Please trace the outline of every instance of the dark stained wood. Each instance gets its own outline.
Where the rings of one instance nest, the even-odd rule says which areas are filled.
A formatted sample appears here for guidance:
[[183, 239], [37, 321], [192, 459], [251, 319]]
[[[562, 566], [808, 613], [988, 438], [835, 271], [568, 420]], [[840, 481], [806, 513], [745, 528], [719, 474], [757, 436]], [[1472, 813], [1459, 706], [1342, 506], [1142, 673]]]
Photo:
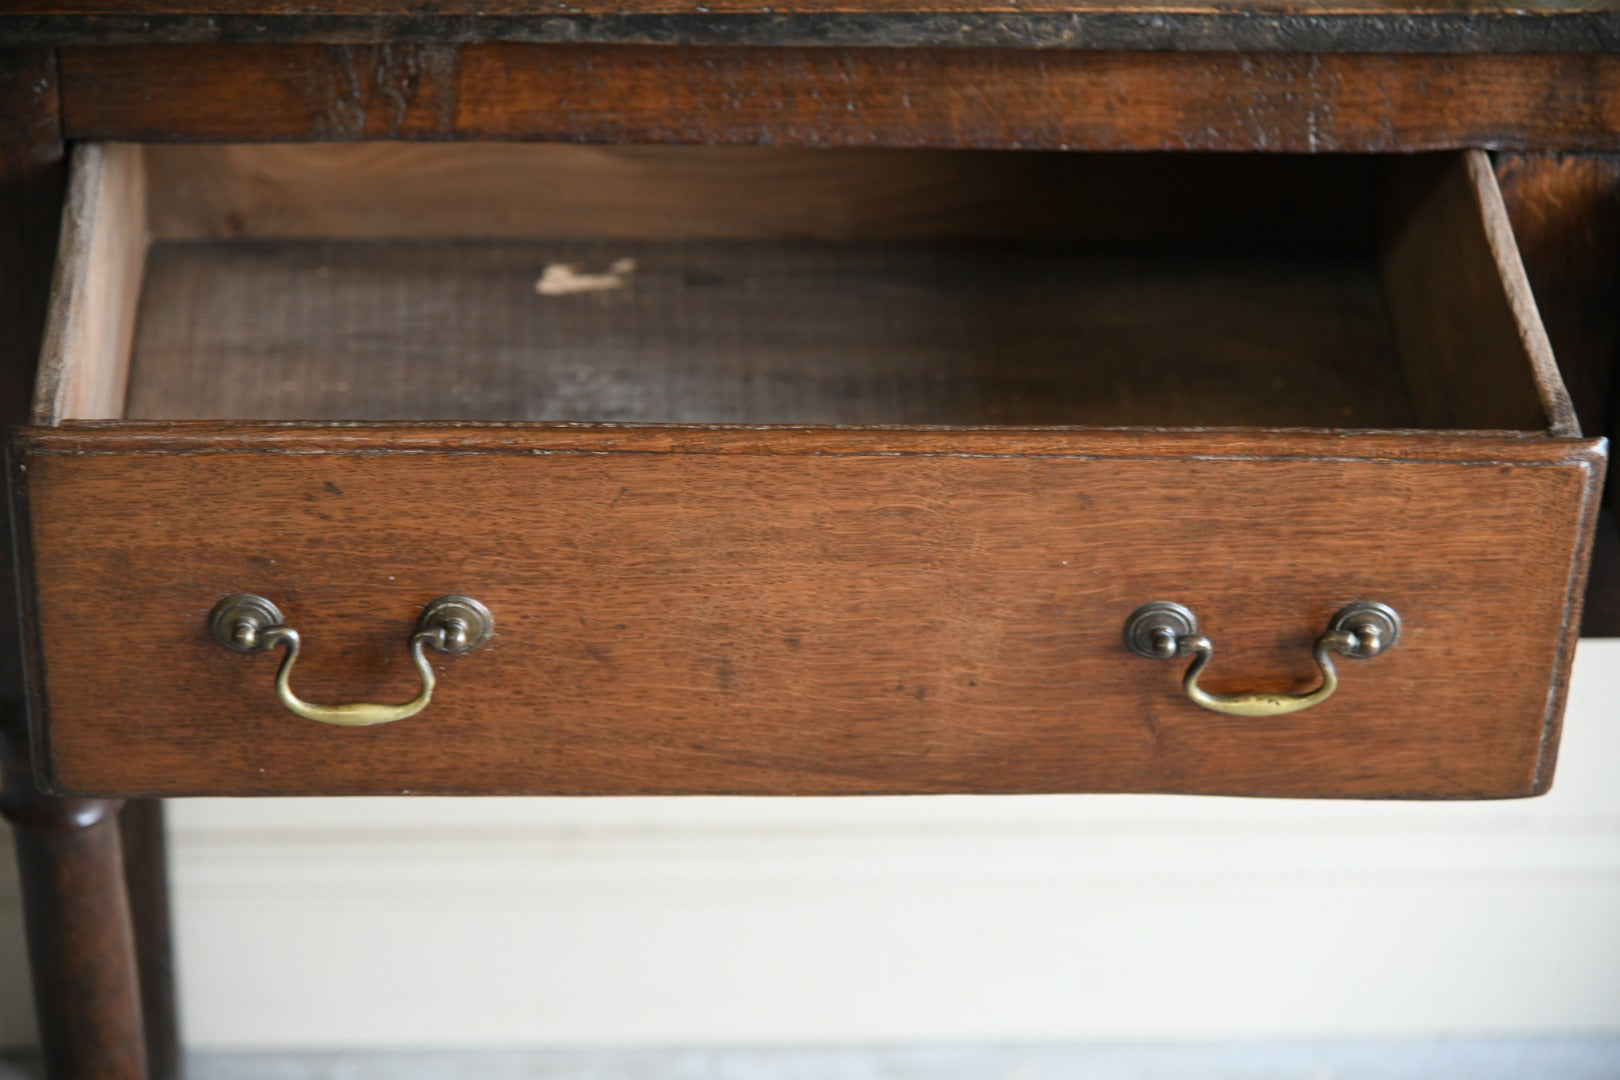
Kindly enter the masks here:
[[[683, 423], [1417, 427], [1375, 266], [1370, 259], [1114, 256], [1006, 244], [556, 241], [517, 242], [266, 242], [158, 245], [152, 253], [136, 336], [126, 415], [139, 419], [654, 421]], [[535, 287], [548, 269], [567, 266], [619, 283], [601, 291], [542, 296]], [[1488, 428], [1509, 417], [1531, 430], [1547, 428], [1532, 387], [1523, 410], [1453, 408], [1446, 413]], [[628, 258], [635, 267], [620, 278], [606, 272]]]
[[436, 43], [364, 46], [270, 45], [75, 47], [61, 50], [65, 123], [72, 138], [230, 141], [389, 138], [551, 139], [561, 141], [1130, 150], [1403, 151], [1485, 145], [1511, 149], [1620, 150], [1620, 54], [1442, 55], [1267, 55], [943, 49], [622, 47]]
[[18, 862], [36, 1013], [40, 1027], [42, 1056], [50, 1080], [147, 1080], [136, 961], [119, 844], [116, 801], [52, 798], [34, 793], [23, 746], [8, 749], [7, 785], [0, 811], [12, 826]]
[[1560, 435], [1581, 433], [1536, 310], [1489, 162], [1482, 152], [1402, 161], [1403, 182], [1390, 184], [1391, 204], [1381, 256], [1385, 292], [1421, 426], [1429, 428], [1494, 427], [1507, 429], [1549, 426]]
[[1605, 51], [1620, 39], [1620, 21], [1609, 4], [1579, 0], [1512, 9], [1499, 4], [1388, 0], [1337, 0], [1327, 3], [1275, 0], [886, 0], [708, 0], [579, 0], [539, 14], [532, 3], [416, 3], [404, 12], [399, 4], [382, 0], [250, 4], [13, 0], [0, 26], [6, 40], [59, 42], [376, 41], [493, 41], [678, 44], [933, 44], [1070, 48], [1408, 52], [1468, 52]]
[[[88, 790], [708, 790], [787, 791], [1125, 789], [1452, 797], [1536, 793], [1549, 786], [1601, 456], [1591, 441], [1386, 434], [848, 431], [156, 425], [35, 433], [26, 443], [45, 602], [25, 622], [83, 651], [51, 654], [33, 691], [67, 718], [40, 748], [56, 781]], [[1132, 149], [1392, 151], [1483, 145], [1538, 154], [1501, 161], [1510, 210], [1590, 433], [1613, 355], [1609, 162], [1540, 156], [1541, 152], [1620, 151], [1620, 15], [1601, 4], [1509, 9], [1472, 3], [1016, 0], [790, 0], [767, 9], [752, 0], [587, 0], [547, 15], [513, 3], [422, 2], [400, 16], [377, 0], [219, 5], [15, 0], [0, 17], [0, 40], [40, 46], [0, 57], [0, 411], [15, 420], [27, 398], [60, 189], [61, 135], [145, 140], [464, 139]], [[112, 802], [42, 797], [32, 784], [9, 618], [0, 619], [6, 815], [15, 822], [46, 1055], [55, 1076], [139, 1076], [140, 1026]], [[424, 718], [372, 732], [334, 732], [297, 722], [268, 699], [273, 660], [230, 656], [201, 635], [201, 617], [221, 590], [260, 587], [291, 612], [311, 643], [296, 682], [313, 697], [404, 693], [402, 636], [422, 599], [444, 587], [490, 598], [502, 631], [487, 652], [444, 664], [443, 691]], [[1136, 660], [1116, 645], [1123, 611], [1154, 593], [1192, 602], [1217, 640], [1216, 687], [1303, 685], [1308, 640], [1343, 599], [1376, 592], [1408, 614], [1408, 638], [1380, 661], [1344, 664], [1345, 690], [1323, 710], [1267, 726], [1198, 714], [1175, 695], [1179, 666]], [[129, 863], [140, 923], [157, 910], [151, 854]], [[174, 1058], [162, 1015], [147, 1013], [153, 1076]], [[155, 836], [150, 810], [132, 810], [131, 853]], [[63, 48], [65, 119], [59, 125], [50, 49]], [[177, 685], [186, 704], [171, 729], [162, 692]], [[255, 44], [174, 49], [156, 43], [234, 39]], [[173, 684], [128, 676], [154, 658]]]
[[[693, 0], [579, 0], [568, 7], [578, 13], [687, 12], [706, 7], [714, 11], [844, 12], [871, 11], [1009, 12], [1031, 8], [1067, 12], [1184, 13], [1248, 15], [1257, 14], [1291, 14], [1323, 17], [1348, 14], [1411, 16], [1446, 13], [1478, 17], [1502, 13], [1503, 5], [1487, 0], [1022, 0], [778, 0], [713, 0], [712, 4], [698, 4]], [[259, 18], [298, 16], [318, 18], [399, 13], [398, 0], [256, 0], [228, 3], [204, 0], [9, 0], [8, 11], [16, 14], [82, 16], [120, 13], [148, 17], [171, 15], [215, 17], [228, 14]], [[410, 4], [410, 13], [420, 16], [530, 15], [536, 5], [525, 0], [429, 0]], [[1610, 6], [1594, 0], [1540, 0], [1522, 13], [1525, 21], [1549, 21], [1561, 15], [1601, 12]]]
[[126, 884], [135, 942], [149, 1080], [180, 1080], [183, 1070], [176, 997], [164, 804], [159, 800], [129, 800], [118, 815]]
[[[17, 600], [9, 528], [0, 532], [0, 727], [0, 753], [4, 774], [0, 813], [13, 827], [42, 1056], [52, 1080], [142, 1080], [144, 1061], [131, 929], [124, 897], [115, 803], [44, 796], [34, 782], [15, 617]], [[26, 415], [40, 342], [63, 193], [62, 151], [53, 58], [48, 51], [0, 51], [0, 281], [0, 422], [15, 423]]]
[[268, 16], [227, 12], [203, 18], [184, 14], [0, 15], [0, 39], [22, 44], [100, 44], [244, 42], [314, 42], [331, 43], [495, 41], [568, 44], [741, 45], [764, 46], [1009, 47], [1031, 49], [1365, 53], [1532, 53], [1613, 51], [1620, 42], [1620, 14], [1603, 10], [1528, 11], [1386, 10], [1305, 11], [1180, 10], [1181, 5], [1120, 7], [1076, 4], [998, 4], [897, 6], [864, 0], [837, 11], [826, 5], [783, 5], [798, 11], [721, 3], [627, 10], [590, 0], [541, 14], [300, 14]]
[[[1616, 435], [1620, 416], [1620, 383], [1615, 376], [1620, 364], [1620, 157], [1504, 154], [1497, 158], [1497, 175], [1526, 269], [1568, 390], [1585, 433]], [[1592, 587], [1585, 612], [1582, 632], [1596, 636], [1620, 636], [1620, 545], [1611, 540], [1595, 547]], [[1610, 481], [1607, 497], [1611, 508], [1620, 507], [1620, 485]]]
[[1614, 405], [1616, 363], [1620, 361], [1620, 156], [1498, 154], [1496, 168], [1502, 195], [1541, 315], [1583, 430], [1593, 434], [1609, 431]]
[[[1027, 791], [1164, 791], [1315, 796], [1511, 797], [1545, 789], [1573, 638], [1572, 616], [1603, 459], [1595, 443], [1532, 437], [1248, 433], [508, 427], [294, 427], [89, 424], [29, 432], [23, 445], [49, 728], [43, 768], [62, 790], [144, 793], [487, 792], [525, 793]], [[337, 730], [294, 719], [273, 700], [274, 657], [240, 657], [210, 641], [204, 623], [214, 601], [242, 589], [279, 602], [307, 644], [294, 684], [311, 700], [405, 698], [410, 692], [404, 642], [420, 605], [440, 592], [467, 591], [494, 610], [498, 635], [484, 651], [441, 664], [441, 690], [422, 718], [382, 728]], [[1375, 662], [1349, 663], [1336, 700], [1280, 721], [1236, 720], [1202, 712], [1180, 697], [1180, 665], [1131, 657], [1118, 640], [1124, 616], [1147, 599], [1177, 598], [1199, 611], [1219, 650], [1209, 681], [1222, 689], [1308, 685], [1310, 643], [1336, 607], [1359, 596], [1392, 602], [1408, 620], [1401, 646]]]
[[26, 730], [13, 721], [0, 730], [5, 785], [0, 790], [0, 815], [11, 825], [16, 849], [41, 1053], [50, 1080], [146, 1080], [140, 1000], [117, 825], [118, 802], [95, 799], [65, 799], [41, 794], [33, 781]]
[[[50, 51], [0, 51], [0, 273], [4, 274], [0, 294], [0, 425], [26, 420], [34, 391], [34, 380], [50, 291], [51, 273], [63, 201], [65, 170], [58, 112], [56, 69]], [[0, 707], [8, 714], [20, 712], [22, 672], [13, 619], [0, 617]], [[13, 563], [7, 530], [0, 530], [0, 612], [14, 611]]]
[[843, 149], [740, 146], [602, 146], [556, 143], [372, 143], [153, 144], [142, 147], [151, 232], [159, 240], [228, 239], [783, 239], [878, 242], [941, 238], [1037, 241], [1158, 252], [1368, 254], [1389, 158], [1336, 155], [1022, 152], [861, 148]]

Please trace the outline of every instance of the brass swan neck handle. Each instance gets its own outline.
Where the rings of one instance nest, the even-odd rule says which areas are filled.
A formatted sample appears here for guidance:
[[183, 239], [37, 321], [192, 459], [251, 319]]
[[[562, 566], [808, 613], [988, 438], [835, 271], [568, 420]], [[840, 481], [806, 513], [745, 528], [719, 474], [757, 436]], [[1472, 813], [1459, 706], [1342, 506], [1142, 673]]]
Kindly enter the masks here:
[[1138, 608], [1127, 620], [1124, 631], [1126, 645], [1137, 655], [1158, 659], [1193, 656], [1182, 682], [1187, 697], [1202, 708], [1229, 715], [1249, 717], [1280, 716], [1310, 708], [1330, 698], [1338, 688], [1339, 678], [1332, 654], [1358, 659], [1375, 657], [1393, 646], [1399, 638], [1401, 621], [1394, 609], [1385, 604], [1363, 601], [1350, 604], [1338, 612], [1314, 644], [1313, 654], [1321, 675], [1320, 685], [1306, 693], [1292, 694], [1259, 691], [1224, 694], [1209, 693], [1197, 684], [1213, 654], [1213, 642], [1197, 631], [1197, 619], [1185, 605], [1160, 600]]
[[301, 649], [301, 638], [271, 602], [253, 594], [235, 594], [218, 601], [210, 616], [210, 629], [215, 640], [238, 653], [258, 653], [283, 645], [287, 651], [276, 676], [276, 695], [285, 708], [304, 719], [345, 727], [369, 726], [406, 719], [419, 714], [429, 703], [437, 682], [423, 649], [429, 648], [457, 656], [483, 645], [493, 631], [493, 619], [486, 607], [473, 598], [455, 595], [439, 597], [424, 607], [407, 647], [422, 687], [414, 698], [400, 704], [348, 703], [325, 705], [306, 702], [291, 689], [290, 678]]

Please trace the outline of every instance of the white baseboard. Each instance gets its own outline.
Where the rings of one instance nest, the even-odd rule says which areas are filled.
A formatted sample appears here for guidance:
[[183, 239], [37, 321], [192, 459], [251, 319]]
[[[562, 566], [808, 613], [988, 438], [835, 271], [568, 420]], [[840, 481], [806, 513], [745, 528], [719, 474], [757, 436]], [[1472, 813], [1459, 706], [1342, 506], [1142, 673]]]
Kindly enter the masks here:
[[[206, 800], [173, 805], [172, 822], [183, 1013], [189, 1042], [207, 1048], [830, 1044], [1362, 1037], [1620, 1032], [1620, 774], [1620, 641], [1582, 643], [1557, 787], [1546, 799], [1488, 804], [1316, 803], [1137, 797], [784, 800]], [[0, 1042], [17, 1045], [30, 1037], [13, 881], [0, 882]]]

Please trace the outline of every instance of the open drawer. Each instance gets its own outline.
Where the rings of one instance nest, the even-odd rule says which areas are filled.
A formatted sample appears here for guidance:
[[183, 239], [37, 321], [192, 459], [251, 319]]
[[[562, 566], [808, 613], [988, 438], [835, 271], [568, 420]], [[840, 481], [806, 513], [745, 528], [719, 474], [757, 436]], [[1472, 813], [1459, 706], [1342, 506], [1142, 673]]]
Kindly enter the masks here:
[[[90, 147], [77, 150], [35, 419], [12, 443], [39, 776], [60, 792], [117, 795], [356, 793], [784, 793], [1145, 791], [1355, 797], [1498, 797], [1536, 794], [1550, 784], [1605, 446], [1580, 436], [1530, 297], [1487, 159], [1480, 152], [1399, 160], [524, 146]], [[424, 604], [446, 593], [474, 597], [493, 615], [493, 635], [462, 657], [425, 653], [440, 684], [419, 715], [375, 726], [337, 726], [294, 715], [280, 700], [396, 702], [422, 697], [409, 645]], [[278, 691], [276, 655], [236, 653], [211, 635], [210, 613], [231, 594], [258, 594], [301, 634], [303, 653]], [[1135, 655], [1123, 629], [1134, 611], [1158, 600], [1184, 605], [1199, 624], [1137, 623]], [[1388, 605], [1401, 627], [1357, 623], [1328, 635], [1334, 614], [1357, 602]], [[1337, 692], [1321, 695], [1332, 646], [1379, 655], [1337, 659]], [[1182, 673], [1197, 658], [1205, 707], [1191, 700]], [[266, 644], [238, 620], [222, 636]]]

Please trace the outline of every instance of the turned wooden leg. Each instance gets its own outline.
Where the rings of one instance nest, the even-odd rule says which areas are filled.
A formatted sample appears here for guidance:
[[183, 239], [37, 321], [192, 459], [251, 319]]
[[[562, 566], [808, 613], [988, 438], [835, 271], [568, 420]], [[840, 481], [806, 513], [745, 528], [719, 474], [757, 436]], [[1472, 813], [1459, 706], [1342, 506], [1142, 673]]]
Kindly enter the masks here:
[[134, 944], [118, 827], [119, 801], [54, 798], [40, 794], [31, 781], [25, 742], [13, 715], [4, 723], [5, 786], [0, 795], [0, 811], [14, 828], [35, 1003], [44, 1062], [49, 1080], [146, 1080], [146, 1062]]
[[179, 1080], [182, 1073], [182, 1060], [178, 1029], [172, 944], [164, 806], [162, 800], [128, 800], [120, 816], [125, 876], [132, 916], [144, 1028], [149, 1080]]

